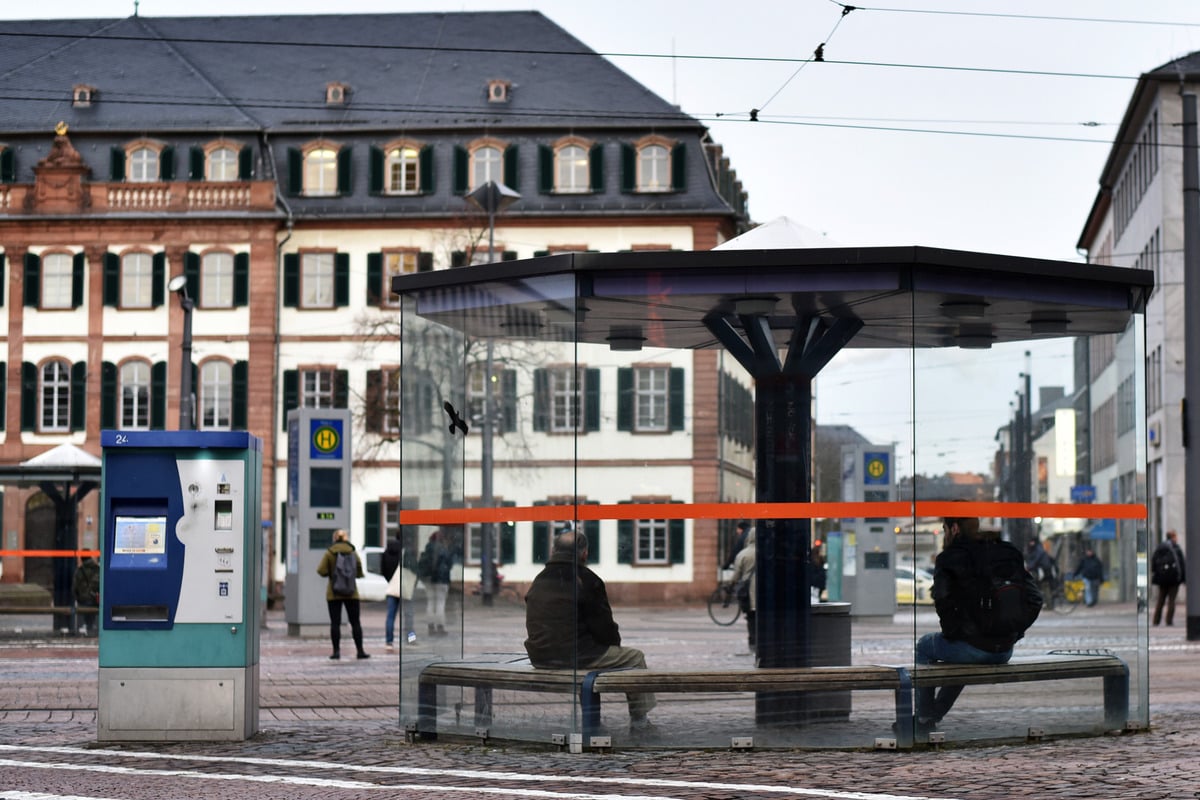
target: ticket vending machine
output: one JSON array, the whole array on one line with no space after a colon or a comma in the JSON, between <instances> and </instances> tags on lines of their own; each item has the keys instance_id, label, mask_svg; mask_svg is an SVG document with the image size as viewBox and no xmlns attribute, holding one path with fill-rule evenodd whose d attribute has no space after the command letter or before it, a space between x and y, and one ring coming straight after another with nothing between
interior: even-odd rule
<instances>
[{"instance_id":1,"label":"ticket vending machine","mask_svg":"<svg viewBox=\"0 0 1200 800\"><path fill-rule=\"evenodd\" d=\"M352 453L350 412L346 409L298 408L288 412L288 457L287 461L285 615L289 636L328 635L329 619L326 597L327 580L315 572L337 529L351 528L350 489Z\"/></svg>"},{"instance_id":2,"label":"ticket vending machine","mask_svg":"<svg viewBox=\"0 0 1200 800\"><path fill-rule=\"evenodd\" d=\"M258 730L260 585L261 440L245 432L149 431L102 431L102 557L98 689L98 740L107 741L245 740Z\"/></svg>"}]
</instances>

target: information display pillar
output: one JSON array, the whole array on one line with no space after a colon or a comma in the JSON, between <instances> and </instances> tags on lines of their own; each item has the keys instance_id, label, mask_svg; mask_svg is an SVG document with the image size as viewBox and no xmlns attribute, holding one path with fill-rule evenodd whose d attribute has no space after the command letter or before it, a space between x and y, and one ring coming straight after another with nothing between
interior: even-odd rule
<instances>
[{"instance_id":1,"label":"information display pillar","mask_svg":"<svg viewBox=\"0 0 1200 800\"><path fill-rule=\"evenodd\" d=\"M258 731L259 644L261 553L261 441L246 432L148 431L102 431L102 555L97 728L100 741L245 740Z\"/></svg>"},{"instance_id":2,"label":"information display pillar","mask_svg":"<svg viewBox=\"0 0 1200 800\"><path fill-rule=\"evenodd\" d=\"M329 631L329 619L325 593L327 580L319 576L316 570L337 529L350 529L350 482L352 466L351 427L350 413L347 409L299 408L288 412L288 455L285 614L289 636L324 634Z\"/></svg>"}]
</instances>

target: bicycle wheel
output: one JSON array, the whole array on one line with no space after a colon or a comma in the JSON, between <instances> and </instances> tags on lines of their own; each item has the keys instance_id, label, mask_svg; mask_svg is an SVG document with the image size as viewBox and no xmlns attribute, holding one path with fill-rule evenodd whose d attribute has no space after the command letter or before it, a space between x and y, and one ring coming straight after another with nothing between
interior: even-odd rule
<instances>
[{"instance_id":1,"label":"bicycle wheel","mask_svg":"<svg viewBox=\"0 0 1200 800\"><path fill-rule=\"evenodd\" d=\"M1056 613L1063 614L1070 614L1077 607L1078 603L1068 600L1061 589L1052 596L1052 608Z\"/></svg>"},{"instance_id":2,"label":"bicycle wheel","mask_svg":"<svg viewBox=\"0 0 1200 800\"><path fill-rule=\"evenodd\" d=\"M739 618L742 612L732 591L719 587L710 595L707 606L708 613L713 622L721 626L732 626Z\"/></svg>"}]
</instances>

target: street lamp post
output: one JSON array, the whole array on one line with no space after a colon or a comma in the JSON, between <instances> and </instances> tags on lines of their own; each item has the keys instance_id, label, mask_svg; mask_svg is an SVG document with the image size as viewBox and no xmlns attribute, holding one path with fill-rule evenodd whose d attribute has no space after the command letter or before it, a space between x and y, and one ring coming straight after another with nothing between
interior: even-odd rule
<instances>
[{"instance_id":1,"label":"street lamp post","mask_svg":"<svg viewBox=\"0 0 1200 800\"><path fill-rule=\"evenodd\" d=\"M180 305L184 313L183 324L183 335L181 347L181 364L179 426L179 430L194 430L194 415L192 405L192 314L194 303L187 290L187 279L185 275L177 275L168 282L168 290L179 295Z\"/></svg>"},{"instance_id":2,"label":"street lamp post","mask_svg":"<svg viewBox=\"0 0 1200 800\"><path fill-rule=\"evenodd\" d=\"M487 341L484 380L481 437L481 506L491 508L494 504L494 449L493 445L495 408L494 397L494 341L489 337ZM521 198L520 194L505 185L489 180L465 196L469 203L486 212L488 221L488 263L495 261L494 240L495 216ZM494 523L484 521L481 525L481 600L484 605L492 605L496 587L496 570L494 556Z\"/></svg>"}]
</instances>

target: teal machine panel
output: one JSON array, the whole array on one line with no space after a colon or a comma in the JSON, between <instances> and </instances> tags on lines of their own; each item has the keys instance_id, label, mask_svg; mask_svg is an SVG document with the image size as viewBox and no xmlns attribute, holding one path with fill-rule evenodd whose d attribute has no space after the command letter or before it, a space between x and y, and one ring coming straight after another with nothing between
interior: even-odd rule
<instances>
[{"instance_id":1,"label":"teal machine panel","mask_svg":"<svg viewBox=\"0 0 1200 800\"><path fill-rule=\"evenodd\" d=\"M285 619L289 636L328 635L329 621L326 593L327 579L319 576L316 570L337 529L351 530L350 482L352 467L351 413L346 409L298 408L287 412L288 437L286 523Z\"/></svg>"},{"instance_id":2,"label":"teal machine panel","mask_svg":"<svg viewBox=\"0 0 1200 800\"><path fill-rule=\"evenodd\" d=\"M851 603L851 616L890 619L896 610L895 589L896 543L895 518L850 518L842 521L840 599ZM842 446L842 499L851 502L889 502L897 499L894 445L860 445Z\"/></svg>"},{"instance_id":3,"label":"teal machine panel","mask_svg":"<svg viewBox=\"0 0 1200 800\"><path fill-rule=\"evenodd\" d=\"M250 737L258 728L259 623L261 612L261 440L245 432L147 431L102 431L102 552L99 672L98 738L102 741L155 740L238 740Z\"/></svg>"}]
</instances>

